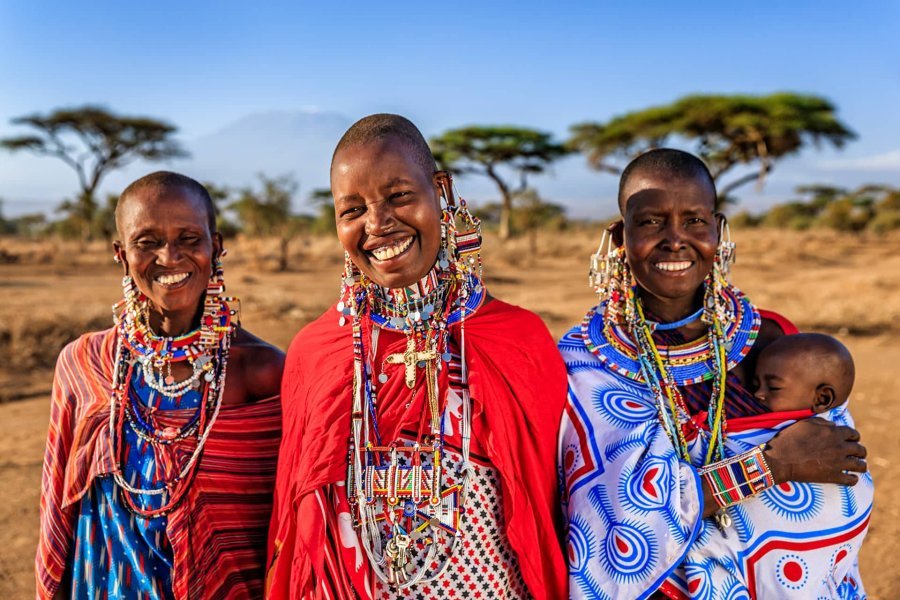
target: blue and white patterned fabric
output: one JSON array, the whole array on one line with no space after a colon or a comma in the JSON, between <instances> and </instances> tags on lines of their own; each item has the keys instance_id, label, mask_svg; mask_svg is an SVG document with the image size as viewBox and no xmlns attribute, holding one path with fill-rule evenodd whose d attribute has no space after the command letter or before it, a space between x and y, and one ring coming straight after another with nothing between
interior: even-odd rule
<instances>
[{"instance_id":1,"label":"blue and white patterned fabric","mask_svg":"<svg viewBox=\"0 0 900 600\"><path fill-rule=\"evenodd\" d=\"M166 531L168 520L164 515L147 519L129 511L117 485L108 475L95 480L81 501L73 554L71 595L73 599L93 600L97 598L138 598L150 600L171 600L171 580L174 556ZM135 433L134 428L126 424L124 431L125 454L127 458L123 465L124 476L132 485L142 488L161 487L161 470L152 447ZM128 391L139 404L169 414L191 412L199 406L202 397L198 391L191 389L175 401L153 391L145 382L141 368L137 366ZM144 510L158 509L162 502L161 495L135 496L136 503Z\"/></svg>"},{"instance_id":2,"label":"blue and white patterned fabric","mask_svg":"<svg viewBox=\"0 0 900 600\"><path fill-rule=\"evenodd\" d=\"M732 599L771 598L865 598L857 567L858 552L866 532L872 505L873 487L868 473L853 487L790 482L779 485L728 509L733 524L723 536L712 519L702 519L703 499L697 470L679 458L657 417L655 399L647 386L610 371L586 347L580 328L575 327L558 344L569 371L569 402L561 423L559 460L567 518L570 596L579 599L647 598L659 589L672 598ZM773 429L751 429L729 434L725 451L730 457L768 440L791 422L786 422ZM690 453L693 464L701 464L707 441L702 434L691 441ZM853 425L845 404L820 416L841 424Z\"/></svg>"}]
</instances>

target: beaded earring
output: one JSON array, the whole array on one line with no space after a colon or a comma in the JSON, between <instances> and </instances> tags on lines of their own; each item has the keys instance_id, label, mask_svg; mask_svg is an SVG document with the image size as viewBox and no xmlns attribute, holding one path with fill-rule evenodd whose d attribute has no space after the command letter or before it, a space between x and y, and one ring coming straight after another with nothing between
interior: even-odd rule
<instances>
[{"instance_id":1,"label":"beaded earring","mask_svg":"<svg viewBox=\"0 0 900 600\"><path fill-rule=\"evenodd\" d=\"M460 197L457 203L451 173L444 172L446 178L441 180L441 185L445 206L442 210L441 232L442 238L442 246L438 258L438 266L442 269L448 268L451 262L456 264L459 275L470 274L481 280L483 273L483 261L481 252L482 238L480 220L471 213L465 200Z\"/></svg>"},{"instance_id":2,"label":"beaded earring","mask_svg":"<svg viewBox=\"0 0 900 600\"><path fill-rule=\"evenodd\" d=\"M608 323L623 325L628 321L633 309L628 299L630 290L633 285L633 279L627 263L624 246L616 246L611 235L604 229L597 252L591 256L589 275L589 284L598 297L598 305L605 305L604 319Z\"/></svg>"},{"instance_id":3,"label":"beaded earring","mask_svg":"<svg viewBox=\"0 0 900 600\"><path fill-rule=\"evenodd\" d=\"M337 310L342 314L338 322L342 327L347 321L347 317L351 317L357 315L356 298L356 292L361 282L362 274L350 258L349 253L344 251L344 268L341 275L340 297L337 306Z\"/></svg>"},{"instance_id":4,"label":"beaded earring","mask_svg":"<svg viewBox=\"0 0 900 600\"><path fill-rule=\"evenodd\" d=\"M719 234L719 240L711 272L707 276L705 281L704 310L703 322L712 323L716 320L725 328L736 320L732 303L727 300L724 291L730 284L729 279L730 267L735 257L735 244L731 239L729 225L723 216Z\"/></svg>"},{"instance_id":5,"label":"beaded earring","mask_svg":"<svg viewBox=\"0 0 900 600\"><path fill-rule=\"evenodd\" d=\"M146 297L138 288L133 278L129 275L125 275L122 280L123 294L123 299L126 319L131 323L138 323L149 324L149 303ZM113 307L114 314L120 305L119 303Z\"/></svg>"}]
</instances>

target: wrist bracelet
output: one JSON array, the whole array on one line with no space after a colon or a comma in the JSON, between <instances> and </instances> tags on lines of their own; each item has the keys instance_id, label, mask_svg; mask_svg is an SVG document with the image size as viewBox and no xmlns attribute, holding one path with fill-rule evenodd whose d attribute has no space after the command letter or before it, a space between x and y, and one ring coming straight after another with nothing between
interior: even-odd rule
<instances>
[{"instance_id":1,"label":"wrist bracelet","mask_svg":"<svg viewBox=\"0 0 900 600\"><path fill-rule=\"evenodd\" d=\"M703 467L698 471L701 478L707 482L717 504L721 508L726 508L762 491L774 485L774 479L763 453L764 443L748 451L718 462Z\"/></svg>"}]
</instances>

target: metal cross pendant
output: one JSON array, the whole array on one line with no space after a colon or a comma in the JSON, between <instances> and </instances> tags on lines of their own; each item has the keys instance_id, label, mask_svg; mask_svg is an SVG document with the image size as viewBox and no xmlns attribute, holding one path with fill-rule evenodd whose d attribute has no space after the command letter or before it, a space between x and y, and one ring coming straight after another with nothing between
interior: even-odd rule
<instances>
[{"instance_id":1,"label":"metal cross pendant","mask_svg":"<svg viewBox=\"0 0 900 600\"><path fill-rule=\"evenodd\" d=\"M405 352L388 355L385 360L390 364L403 364L405 367L405 382L408 388L412 389L415 387L416 375L416 367L419 362L433 360L437 358L437 354L434 350L416 351L414 337L410 336L407 340L407 346Z\"/></svg>"}]
</instances>

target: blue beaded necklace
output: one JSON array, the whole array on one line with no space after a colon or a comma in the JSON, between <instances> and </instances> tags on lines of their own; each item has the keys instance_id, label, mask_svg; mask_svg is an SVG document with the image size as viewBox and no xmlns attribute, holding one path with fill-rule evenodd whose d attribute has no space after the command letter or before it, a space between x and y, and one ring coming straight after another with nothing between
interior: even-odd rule
<instances>
[{"instance_id":1,"label":"blue beaded necklace","mask_svg":"<svg viewBox=\"0 0 900 600\"><path fill-rule=\"evenodd\" d=\"M697 311L677 321L668 323L658 323L651 321L646 321L647 325L651 327L651 331L665 331L674 330L700 319L704 311L704 307L701 306Z\"/></svg>"}]
</instances>

